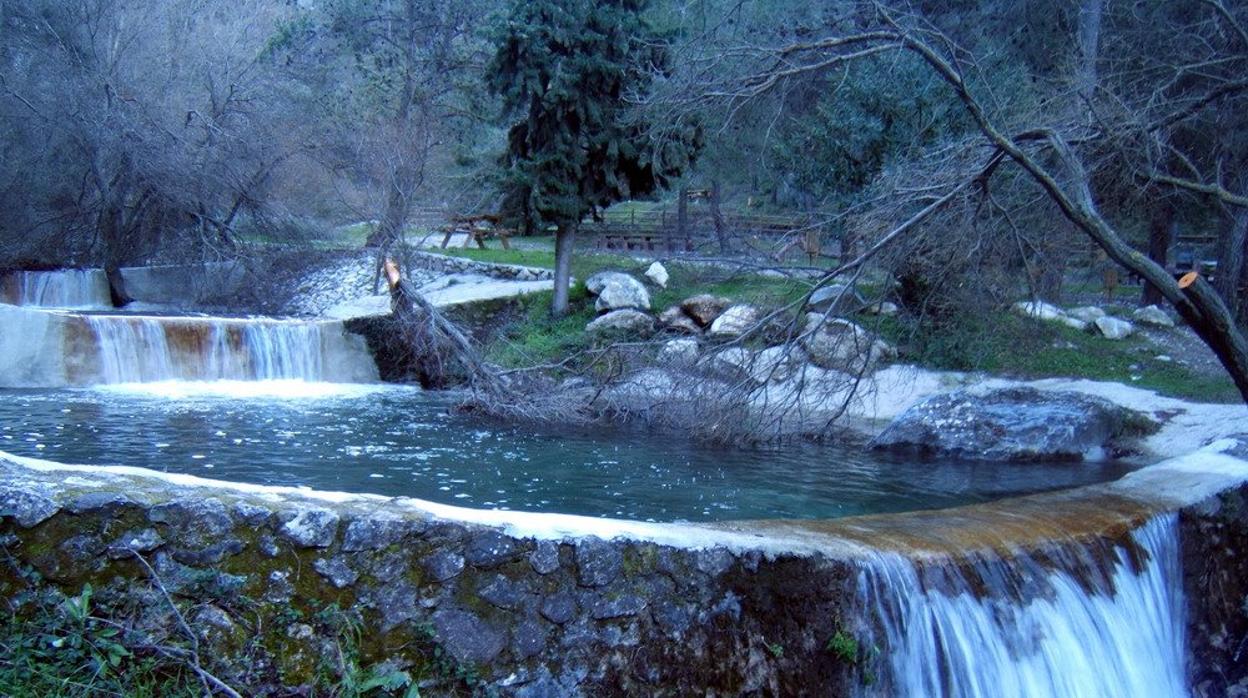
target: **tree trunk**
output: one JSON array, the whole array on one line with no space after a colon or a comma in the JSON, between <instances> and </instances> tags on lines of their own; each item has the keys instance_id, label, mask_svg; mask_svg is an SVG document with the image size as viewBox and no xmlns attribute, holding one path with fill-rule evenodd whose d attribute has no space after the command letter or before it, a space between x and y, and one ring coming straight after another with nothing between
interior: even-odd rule
<instances>
[{"instance_id":1,"label":"tree trunk","mask_svg":"<svg viewBox=\"0 0 1248 698\"><path fill-rule=\"evenodd\" d=\"M1158 202L1152 208L1149 227L1148 258L1153 262L1164 269L1170 269L1169 254L1172 246L1173 216L1173 209L1168 203ZM1163 303L1165 298L1160 289L1156 286L1146 281L1143 286L1142 302L1146 305L1155 305Z\"/></svg>"},{"instance_id":2,"label":"tree trunk","mask_svg":"<svg viewBox=\"0 0 1248 698\"><path fill-rule=\"evenodd\" d=\"M1078 38L1080 55L1078 79L1078 89L1080 97L1088 103L1093 98L1098 80L1098 59L1104 0L1081 0L1079 5Z\"/></svg>"},{"instance_id":3,"label":"tree trunk","mask_svg":"<svg viewBox=\"0 0 1248 698\"><path fill-rule=\"evenodd\" d=\"M720 207L720 190L718 181L713 181L711 186L710 203L711 211L715 233L719 248L721 254L730 254L731 250Z\"/></svg>"},{"instance_id":4,"label":"tree trunk","mask_svg":"<svg viewBox=\"0 0 1248 698\"><path fill-rule=\"evenodd\" d=\"M559 224L556 234L556 264L554 282L554 296L552 306L552 315L558 317L567 314L569 302L570 274L571 259L573 254L574 240L577 227L575 223Z\"/></svg>"},{"instance_id":5,"label":"tree trunk","mask_svg":"<svg viewBox=\"0 0 1248 698\"><path fill-rule=\"evenodd\" d=\"M1248 252L1248 211L1241 209L1234 209L1229 221L1229 230L1220 238L1218 252L1215 286L1232 313L1242 325L1248 314L1248 302L1243 297L1243 282L1248 270L1245 257Z\"/></svg>"}]
</instances>

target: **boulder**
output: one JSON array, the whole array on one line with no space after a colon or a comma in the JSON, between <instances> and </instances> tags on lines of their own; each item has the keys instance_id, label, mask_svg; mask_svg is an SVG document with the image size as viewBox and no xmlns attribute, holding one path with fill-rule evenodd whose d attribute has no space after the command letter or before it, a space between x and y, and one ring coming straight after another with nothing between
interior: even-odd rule
<instances>
[{"instance_id":1,"label":"boulder","mask_svg":"<svg viewBox=\"0 0 1248 698\"><path fill-rule=\"evenodd\" d=\"M1124 339L1135 332L1135 328L1132 323L1112 317L1107 316L1097 319L1092 323L1103 336L1112 340L1119 340Z\"/></svg>"},{"instance_id":2,"label":"boulder","mask_svg":"<svg viewBox=\"0 0 1248 698\"><path fill-rule=\"evenodd\" d=\"M1156 305L1150 305L1138 309L1133 312L1133 319L1142 324L1165 328L1173 328L1176 324L1165 311Z\"/></svg>"},{"instance_id":3,"label":"boulder","mask_svg":"<svg viewBox=\"0 0 1248 698\"><path fill-rule=\"evenodd\" d=\"M777 382L786 381L801 369L807 362L807 354L799 345L787 346L772 346L757 352L754 356L749 368L750 376L757 383Z\"/></svg>"},{"instance_id":4,"label":"boulder","mask_svg":"<svg viewBox=\"0 0 1248 698\"><path fill-rule=\"evenodd\" d=\"M980 394L967 389L934 396L915 405L899 416L870 443L870 448L951 458L1013 462L1100 458L1116 440L1155 429L1156 425L1143 415L1100 398L1074 392L1044 391L1031 388L1007 388Z\"/></svg>"},{"instance_id":5,"label":"boulder","mask_svg":"<svg viewBox=\"0 0 1248 698\"><path fill-rule=\"evenodd\" d=\"M1067 310L1065 313L1070 317L1090 324L1101 318L1106 317L1107 313L1101 308L1094 306L1084 306Z\"/></svg>"},{"instance_id":6,"label":"boulder","mask_svg":"<svg viewBox=\"0 0 1248 698\"><path fill-rule=\"evenodd\" d=\"M1024 316L1036 319L1050 321L1057 320L1065 315L1063 311L1055 306L1041 301L1031 301L1029 302L1021 302L1014 304L1013 308L1015 312Z\"/></svg>"},{"instance_id":7,"label":"boulder","mask_svg":"<svg viewBox=\"0 0 1248 698\"><path fill-rule=\"evenodd\" d=\"M748 349L740 347L728 347L707 356L703 361L703 365L708 369L713 372L729 378L736 378L743 377L749 374L753 362L754 354Z\"/></svg>"},{"instance_id":8,"label":"boulder","mask_svg":"<svg viewBox=\"0 0 1248 698\"><path fill-rule=\"evenodd\" d=\"M634 309L623 309L609 312L597 318L586 325L585 332L594 334L618 333L622 334L647 336L654 332L654 319L649 315Z\"/></svg>"},{"instance_id":9,"label":"boulder","mask_svg":"<svg viewBox=\"0 0 1248 698\"><path fill-rule=\"evenodd\" d=\"M658 319L660 324L664 329L691 334L700 334L702 330L697 323L682 310L680 306L670 306L659 315Z\"/></svg>"},{"instance_id":10,"label":"boulder","mask_svg":"<svg viewBox=\"0 0 1248 698\"><path fill-rule=\"evenodd\" d=\"M885 301L869 305L864 310L867 314L884 316L889 317L897 315L900 311L900 307L893 303Z\"/></svg>"},{"instance_id":11,"label":"boulder","mask_svg":"<svg viewBox=\"0 0 1248 698\"><path fill-rule=\"evenodd\" d=\"M700 326L705 327L710 325L724 312L733 305L731 300L706 294L701 294L687 299L681 303L682 310Z\"/></svg>"},{"instance_id":12,"label":"boulder","mask_svg":"<svg viewBox=\"0 0 1248 698\"><path fill-rule=\"evenodd\" d=\"M817 313L808 313L800 342L809 356L810 362L823 368L854 373L873 371L878 362L896 357L896 350L854 323L838 318L828 318Z\"/></svg>"},{"instance_id":13,"label":"boulder","mask_svg":"<svg viewBox=\"0 0 1248 698\"><path fill-rule=\"evenodd\" d=\"M608 279L606 283L600 290L595 306L596 310L600 313L630 308L642 310L649 310L651 306L650 296L643 284L630 276L622 274L618 274Z\"/></svg>"},{"instance_id":14,"label":"boulder","mask_svg":"<svg viewBox=\"0 0 1248 698\"><path fill-rule=\"evenodd\" d=\"M607 270L594 273L586 279L585 284L587 291L592 295L598 296L610 280L621 277L631 279L632 277L625 273L618 271Z\"/></svg>"},{"instance_id":15,"label":"boulder","mask_svg":"<svg viewBox=\"0 0 1248 698\"><path fill-rule=\"evenodd\" d=\"M1060 324L1082 332L1088 330L1090 326L1088 322L1073 317L1063 316L1055 320Z\"/></svg>"},{"instance_id":16,"label":"boulder","mask_svg":"<svg viewBox=\"0 0 1248 698\"><path fill-rule=\"evenodd\" d=\"M730 307L723 311L711 324L709 332L712 336L725 337L735 337L739 336L757 324L761 318L762 312L754 306L743 304L738 304Z\"/></svg>"},{"instance_id":17,"label":"boulder","mask_svg":"<svg viewBox=\"0 0 1248 698\"><path fill-rule=\"evenodd\" d=\"M699 345L696 340L687 338L668 340L659 351L658 360L663 365L685 367L695 365L699 357Z\"/></svg>"},{"instance_id":18,"label":"boulder","mask_svg":"<svg viewBox=\"0 0 1248 698\"><path fill-rule=\"evenodd\" d=\"M665 267L661 263L656 261L649 266L644 275L648 279L653 283L661 288L665 288L670 277Z\"/></svg>"},{"instance_id":19,"label":"boulder","mask_svg":"<svg viewBox=\"0 0 1248 698\"><path fill-rule=\"evenodd\" d=\"M844 316L856 312L865 306L866 302L858 292L850 286L839 284L831 284L813 291L807 303L807 309L829 315Z\"/></svg>"}]
</instances>

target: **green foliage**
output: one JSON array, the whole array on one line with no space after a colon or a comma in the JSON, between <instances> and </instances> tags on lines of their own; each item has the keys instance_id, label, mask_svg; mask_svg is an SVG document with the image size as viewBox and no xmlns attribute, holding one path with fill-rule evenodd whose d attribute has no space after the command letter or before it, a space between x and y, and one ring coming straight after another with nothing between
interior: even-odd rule
<instances>
[{"instance_id":1,"label":"green foliage","mask_svg":"<svg viewBox=\"0 0 1248 698\"><path fill-rule=\"evenodd\" d=\"M496 35L496 52L487 72L488 89L501 97L506 111L516 118L508 134L505 187L511 194L512 208L532 225L572 225L616 201L653 194L690 165L700 146L701 134L695 128L654 145L649 142L650 125L629 111L627 98L648 88L652 71L664 69L667 58L644 16L649 0L518 0Z\"/></svg>"},{"instance_id":2,"label":"green foliage","mask_svg":"<svg viewBox=\"0 0 1248 698\"><path fill-rule=\"evenodd\" d=\"M858 640L844 630L838 629L829 639L824 648L840 661L846 664L854 665L858 664L860 647Z\"/></svg>"},{"instance_id":3,"label":"green foliage","mask_svg":"<svg viewBox=\"0 0 1248 698\"><path fill-rule=\"evenodd\" d=\"M194 696L199 694L200 684L189 668L150 652L139 653L128 648L122 628L93 614L93 588L87 583L78 595L68 598L52 593L21 593L22 612L12 614L0 627L0 696L45 696L84 697L100 695L153 696Z\"/></svg>"},{"instance_id":4,"label":"green foliage","mask_svg":"<svg viewBox=\"0 0 1248 698\"><path fill-rule=\"evenodd\" d=\"M917 58L904 55L860 62L845 74L830 77L831 89L816 100L811 109L790 121L772 147L776 163L792 178L786 183L823 203L846 204L861 193L893 157L933 143L966 127L964 111L938 78Z\"/></svg>"}]
</instances>

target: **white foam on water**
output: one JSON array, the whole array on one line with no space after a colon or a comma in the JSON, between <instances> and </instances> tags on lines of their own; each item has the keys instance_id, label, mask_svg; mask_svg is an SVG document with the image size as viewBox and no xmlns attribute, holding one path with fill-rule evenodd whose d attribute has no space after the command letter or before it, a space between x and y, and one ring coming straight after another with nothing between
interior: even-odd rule
<instances>
[{"instance_id":1,"label":"white foam on water","mask_svg":"<svg viewBox=\"0 0 1248 698\"><path fill-rule=\"evenodd\" d=\"M961 698L1174 698L1188 695L1184 670L1185 639L1179 553L1177 515L1167 514L1154 519L1131 534L1134 543L1143 554L1137 570L1125 548L1082 548L1072 555L1033 561L1020 552L1017 560L974 563L971 580L961 566L922 571L901 555L881 554L869 560L859 578L859 592L880 625L875 634L882 669L878 687L864 689L864 694ZM1105 579L1097 579L1095 560L1108 554Z\"/></svg>"},{"instance_id":2,"label":"white foam on water","mask_svg":"<svg viewBox=\"0 0 1248 698\"><path fill-rule=\"evenodd\" d=\"M92 391L131 396L136 396L178 400L192 398L267 399L288 400L340 398L350 399L367 397L383 393L401 390L419 390L415 387L380 384L337 383L292 379L250 381L234 380L204 381L178 381L172 380L141 383L124 383L93 386Z\"/></svg>"}]
</instances>

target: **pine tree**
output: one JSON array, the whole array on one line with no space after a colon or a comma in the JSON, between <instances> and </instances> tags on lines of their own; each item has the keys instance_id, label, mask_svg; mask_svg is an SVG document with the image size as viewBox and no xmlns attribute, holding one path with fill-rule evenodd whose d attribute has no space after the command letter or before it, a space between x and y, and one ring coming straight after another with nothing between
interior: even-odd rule
<instances>
[{"instance_id":1,"label":"pine tree","mask_svg":"<svg viewBox=\"0 0 1248 698\"><path fill-rule=\"evenodd\" d=\"M560 315L567 311L571 256L575 234L580 221L617 201L651 195L688 167L699 149L700 135L695 127L657 144L650 137L650 124L631 107L628 97L645 92L654 74L662 72L668 57L644 16L649 0L517 0L498 35L496 53L487 74L488 87L502 98L506 112L515 119L509 131L505 167L505 185L531 225L556 227L556 272L553 314Z\"/></svg>"}]
</instances>

